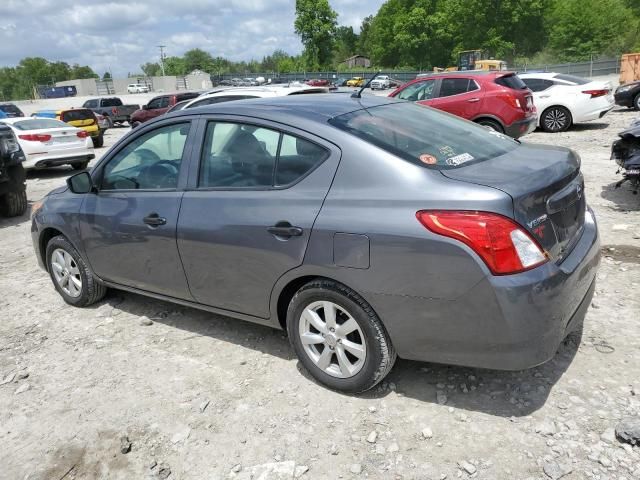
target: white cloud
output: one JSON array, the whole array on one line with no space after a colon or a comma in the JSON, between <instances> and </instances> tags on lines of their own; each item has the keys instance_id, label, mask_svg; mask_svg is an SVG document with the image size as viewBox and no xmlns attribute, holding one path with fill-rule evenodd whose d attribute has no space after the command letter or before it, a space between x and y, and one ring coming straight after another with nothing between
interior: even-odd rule
<instances>
[{"instance_id":1,"label":"white cloud","mask_svg":"<svg viewBox=\"0 0 640 480\"><path fill-rule=\"evenodd\" d=\"M300 53L302 46L294 32L295 0L107 0L103 2L88 1L81 4L73 0L0 0L0 66L13 65L26 56L41 56L53 61L63 61L91 66L98 74L108 70L118 76L138 71L141 64L159 59L157 45L164 44L168 55L180 55L190 48L201 48L216 56L224 56L233 60L259 59L279 48L293 54ZM339 14L339 24L352 26L357 30L365 17L376 12L384 0L330 0L331 5Z\"/></svg>"}]
</instances>

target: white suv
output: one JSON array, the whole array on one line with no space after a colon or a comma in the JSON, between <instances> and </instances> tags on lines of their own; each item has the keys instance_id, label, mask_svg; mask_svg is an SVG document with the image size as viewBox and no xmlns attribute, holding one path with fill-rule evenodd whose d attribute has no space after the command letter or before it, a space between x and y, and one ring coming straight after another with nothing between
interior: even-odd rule
<instances>
[{"instance_id":1,"label":"white suv","mask_svg":"<svg viewBox=\"0 0 640 480\"><path fill-rule=\"evenodd\" d=\"M391 85L389 76L385 75L381 75L377 77L372 81L370 86L372 90L380 89L382 90L390 88Z\"/></svg>"},{"instance_id":2,"label":"white suv","mask_svg":"<svg viewBox=\"0 0 640 480\"><path fill-rule=\"evenodd\" d=\"M127 88L128 93L148 93L150 90L148 86L144 84L129 84Z\"/></svg>"}]
</instances>

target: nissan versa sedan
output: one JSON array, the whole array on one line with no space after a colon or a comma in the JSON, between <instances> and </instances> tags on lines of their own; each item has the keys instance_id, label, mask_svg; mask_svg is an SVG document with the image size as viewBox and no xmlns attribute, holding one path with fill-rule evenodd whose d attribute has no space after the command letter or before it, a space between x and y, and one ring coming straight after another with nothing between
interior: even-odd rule
<instances>
[{"instance_id":1,"label":"nissan versa sedan","mask_svg":"<svg viewBox=\"0 0 640 480\"><path fill-rule=\"evenodd\" d=\"M33 208L32 233L36 256L65 302L82 308L103 298L108 288L121 289L286 330L298 358L316 380L333 389L349 392L366 391L384 378L398 356L408 359L498 369L525 369L549 360L567 334L580 328L592 296L599 259L599 240L595 217L586 202L579 157L570 149L522 144L503 135L439 111L390 98L323 94L244 100L179 111L142 125L117 142L92 170L69 177L67 186L54 190Z\"/></svg>"}]
</instances>

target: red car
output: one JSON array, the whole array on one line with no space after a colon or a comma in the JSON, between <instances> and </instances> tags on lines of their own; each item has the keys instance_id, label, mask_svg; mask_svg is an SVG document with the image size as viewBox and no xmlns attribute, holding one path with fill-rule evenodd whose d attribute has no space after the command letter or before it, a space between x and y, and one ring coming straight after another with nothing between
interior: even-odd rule
<instances>
[{"instance_id":1,"label":"red car","mask_svg":"<svg viewBox=\"0 0 640 480\"><path fill-rule=\"evenodd\" d=\"M184 92L186 93L169 94L158 96L150 100L148 104L132 113L130 119L130 123L133 128L143 123L167 112L167 110L176 104L184 100L188 100L197 97L201 94L197 92Z\"/></svg>"},{"instance_id":2,"label":"red car","mask_svg":"<svg viewBox=\"0 0 640 480\"><path fill-rule=\"evenodd\" d=\"M515 138L525 135L536 128L536 109L534 105L532 93L525 84L515 73L502 71L486 72L450 72L421 76L403 85L389 95L396 98L412 101L454 114Z\"/></svg>"},{"instance_id":3,"label":"red car","mask_svg":"<svg viewBox=\"0 0 640 480\"><path fill-rule=\"evenodd\" d=\"M308 86L325 87L330 86L330 84L329 80L323 79L310 79L305 82Z\"/></svg>"}]
</instances>

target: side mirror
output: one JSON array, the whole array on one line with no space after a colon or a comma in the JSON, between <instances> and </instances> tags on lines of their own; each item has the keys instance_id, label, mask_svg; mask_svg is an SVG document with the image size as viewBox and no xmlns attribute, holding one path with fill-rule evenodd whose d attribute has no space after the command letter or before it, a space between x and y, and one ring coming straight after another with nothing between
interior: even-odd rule
<instances>
[{"instance_id":1,"label":"side mirror","mask_svg":"<svg viewBox=\"0 0 640 480\"><path fill-rule=\"evenodd\" d=\"M71 192L78 194L84 194L92 192L94 189L94 187L91 176L88 172L84 171L76 174L68 178L66 182Z\"/></svg>"}]
</instances>

